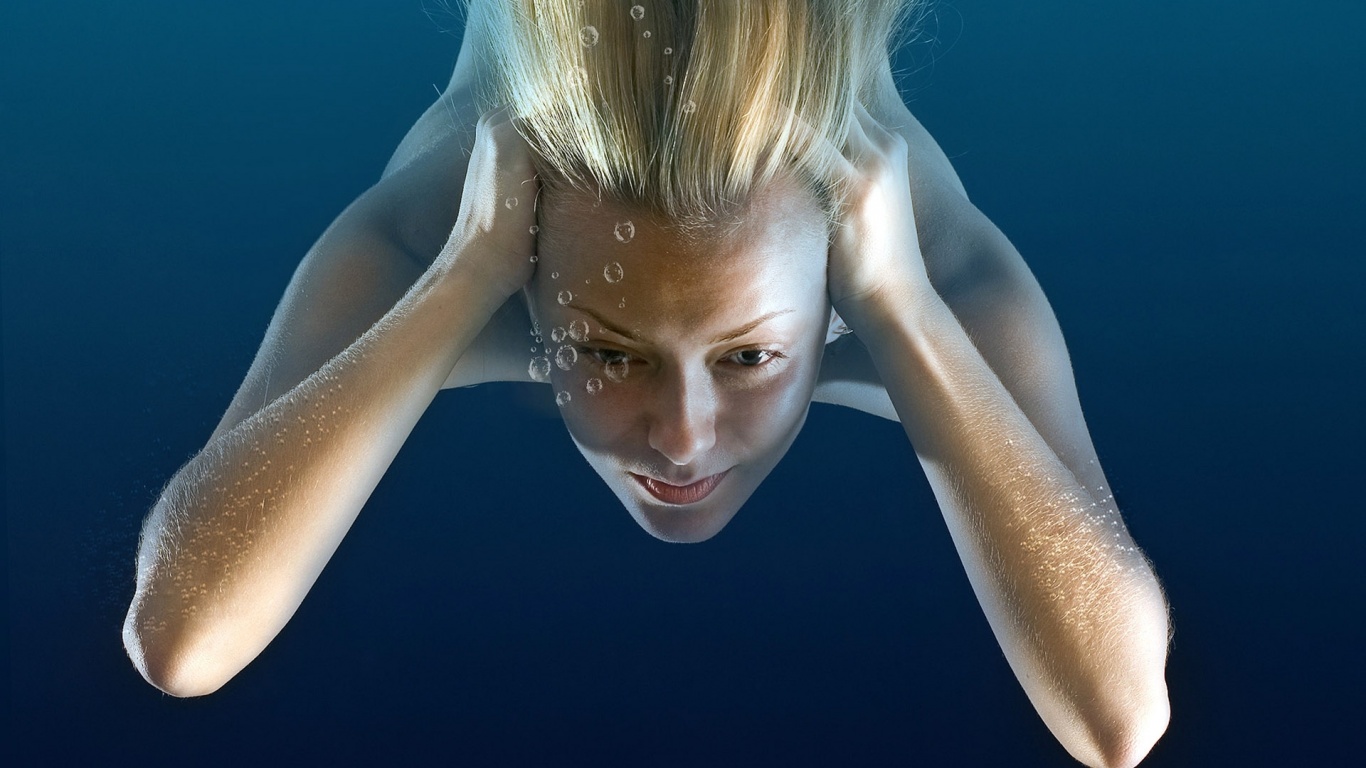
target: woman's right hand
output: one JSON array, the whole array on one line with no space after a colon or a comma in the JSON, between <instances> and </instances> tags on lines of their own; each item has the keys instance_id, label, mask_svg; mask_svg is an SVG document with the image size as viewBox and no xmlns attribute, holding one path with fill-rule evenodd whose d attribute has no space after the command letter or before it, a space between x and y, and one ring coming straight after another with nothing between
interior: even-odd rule
<instances>
[{"instance_id":1,"label":"woman's right hand","mask_svg":"<svg viewBox=\"0 0 1366 768\"><path fill-rule=\"evenodd\" d=\"M474 275L503 301L512 296L528 282L535 270L536 214L539 192L531 148L515 128L510 108L505 106L482 115L477 124L476 135L463 189L458 217L445 245L433 264L433 268L455 270Z\"/></svg>"}]
</instances>

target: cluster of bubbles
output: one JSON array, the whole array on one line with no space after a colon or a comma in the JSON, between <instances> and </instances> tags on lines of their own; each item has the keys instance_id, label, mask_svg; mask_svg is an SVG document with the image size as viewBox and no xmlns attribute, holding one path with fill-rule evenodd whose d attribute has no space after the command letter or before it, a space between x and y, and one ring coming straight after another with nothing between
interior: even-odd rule
<instances>
[{"instance_id":1,"label":"cluster of bubbles","mask_svg":"<svg viewBox=\"0 0 1366 768\"><path fill-rule=\"evenodd\" d=\"M556 326L550 330L550 341L558 346L552 356L549 347L544 348L544 354L537 354L543 341L539 326L534 324L530 334L534 337L536 346L530 347L533 355L528 365L529 379L539 383L548 383L554 366L569 372L579 361L579 349L568 342L588 342L590 328L587 320L577 319L570 322L567 327ZM629 363L624 360L617 360L603 365L604 376L610 381L617 383L625 381L629 373ZM624 244L633 241L636 232L634 222L627 220L615 223L613 234L618 241ZM603 277L608 284L615 284L624 280L625 270L620 262L613 261L604 264ZM585 382L585 390L590 396L602 392L604 385L602 378L590 377ZM565 407L573 398L568 390L556 391L555 401L558 407ZM560 290L556 298L560 305L567 305L575 299L571 290ZM508 209L516 206L516 198L508 198L506 202ZM559 271L551 271L551 280L559 280ZM625 308L627 299L622 296L617 307ZM535 235L540 229L533 224L528 231ZM591 284L591 279L585 279L585 284Z\"/></svg>"}]
</instances>

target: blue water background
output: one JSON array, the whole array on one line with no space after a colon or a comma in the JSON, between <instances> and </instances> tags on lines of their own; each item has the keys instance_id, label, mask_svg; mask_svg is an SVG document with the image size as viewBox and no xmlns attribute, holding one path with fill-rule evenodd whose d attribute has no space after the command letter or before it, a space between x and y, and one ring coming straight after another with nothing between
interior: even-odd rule
<instances>
[{"instance_id":1,"label":"blue water background","mask_svg":"<svg viewBox=\"0 0 1366 768\"><path fill-rule=\"evenodd\" d=\"M561 425L524 401L549 393L504 385L441 394L423 419L298 614L262 656L216 695L191 701L165 697L142 681L122 653L118 630L131 592L138 524L162 483L202 445L242 377L294 265L332 218L375 179L406 129L450 76L459 19L405 2L5 3L0 10L0 252L3 256L4 439L11 765L451 762L460 765L1070 765L1011 675L974 600L922 474L898 425L819 406L788 457L725 533L703 547L664 546L637 529L574 450ZM1155 561L1172 603L1176 634L1168 672L1174 721L1145 766L1347 765L1355 759L1365 690L1361 393L1366 240L1366 4L1353 0L1082 3L960 0L940 3L924 41L900 58L912 108L951 155L973 199L1014 241L1047 291L1066 334L1089 427L1135 537Z\"/></svg>"}]
</instances>

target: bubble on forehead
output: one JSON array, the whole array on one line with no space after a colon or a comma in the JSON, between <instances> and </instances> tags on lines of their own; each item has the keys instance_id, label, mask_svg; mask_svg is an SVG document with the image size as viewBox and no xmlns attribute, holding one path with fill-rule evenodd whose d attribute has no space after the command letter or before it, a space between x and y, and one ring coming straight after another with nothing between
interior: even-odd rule
<instances>
[{"instance_id":1,"label":"bubble on forehead","mask_svg":"<svg viewBox=\"0 0 1366 768\"><path fill-rule=\"evenodd\" d=\"M616 283L620 281L624 278L624 270L622 266L619 262L612 262L605 265L603 274L607 282L612 283Z\"/></svg>"},{"instance_id":2,"label":"bubble on forehead","mask_svg":"<svg viewBox=\"0 0 1366 768\"><path fill-rule=\"evenodd\" d=\"M505 207L509 209L513 209L517 207L519 203L518 198L514 197L509 197L504 200Z\"/></svg>"},{"instance_id":3,"label":"bubble on forehead","mask_svg":"<svg viewBox=\"0 0 1366 768\"><path fill-rule=\"evenodd\" d=\"M614 228L614 235L619 242L624 243L628 243L634 238L636 230L632 221L628 220L616 224Z\"/></svg>"}]
</instances>

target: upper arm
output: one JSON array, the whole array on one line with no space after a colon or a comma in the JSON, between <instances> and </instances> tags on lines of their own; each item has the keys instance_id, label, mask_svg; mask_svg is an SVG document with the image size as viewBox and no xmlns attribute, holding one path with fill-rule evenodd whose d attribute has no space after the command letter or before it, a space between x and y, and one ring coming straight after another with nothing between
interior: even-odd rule
<instances>
[{"instance_id":1,"label":"upper arm","mask_svg":"<svg viewBox=\"0 0 1366 768\"><path fill-rule=\"evenodd\" d=\"M345 210L314 245L297 268L271 320L252 365L210 440L228 431L307 378L361 336L399 300L424 269L404 248L394 215L392 185L380 184L368 191Z\"/></svg>"},{"instance_id":2,"label":"upper arm","mask_svg":"<svg viewBox=\"0 0 1366 768\"><path fill-rule=\"evenodd\" d=\"M1095 490L1106 485L1081 409L1070 359L1057 318L1036 279L1014 246L984 215L965 202L968 209L963 215L975 222L966 226L965 256L958 270L936 287L981 355L1052 450L1086 488Z\"/></svg>"}]
</instances>

